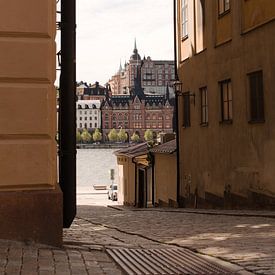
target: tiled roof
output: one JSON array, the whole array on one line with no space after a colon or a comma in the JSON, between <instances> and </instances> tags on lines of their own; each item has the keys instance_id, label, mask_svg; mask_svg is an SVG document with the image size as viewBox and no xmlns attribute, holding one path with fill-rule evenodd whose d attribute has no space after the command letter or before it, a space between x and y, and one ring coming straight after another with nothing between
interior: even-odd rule
<instances>
[{"instance_id":1,"label":"tiled roof","mask_svg":"<svg viewBox=\"0 0 275 275\"><path fill-rule=\"evenodd\" d=\"M139 156L145 154L147 154L149 152L147 142L143 142L145 143L140 143L132 146L115 151L114 153L116 156L121 155L129 157L134 157Z\"/></svg>"},{"instance_id":2,"label":"tiled roof","mask_svg":"<svg viewBox=\"0 0 275 275\"><path fill-rule=\"evenodd\" d=\"M154 153L158 153L169 154L174 153L176 150L176 139L169 141L160 145L153 147L155 148L150 149L150 152Z\"/></svg>"}]
</instances>

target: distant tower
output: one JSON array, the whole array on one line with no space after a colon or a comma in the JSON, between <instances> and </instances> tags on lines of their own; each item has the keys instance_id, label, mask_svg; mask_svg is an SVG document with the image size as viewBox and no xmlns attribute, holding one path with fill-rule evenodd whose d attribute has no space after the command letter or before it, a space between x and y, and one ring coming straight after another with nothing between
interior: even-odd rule
<instances>
[{"instance_id":1,"label":"distant tower","mask_svg":"<svg viewBox=\"0 0 275 275\"><path fill-rule=\"evenodd\" d=\"M134 48L133 53L130 58L129 63L129 85L130 89L134 87L134 79L136 78L137 74L138 67L141 63L141 58L138 52L136 41L136 39L135 38L134 44Z\"/></svg>"}]
</instances>

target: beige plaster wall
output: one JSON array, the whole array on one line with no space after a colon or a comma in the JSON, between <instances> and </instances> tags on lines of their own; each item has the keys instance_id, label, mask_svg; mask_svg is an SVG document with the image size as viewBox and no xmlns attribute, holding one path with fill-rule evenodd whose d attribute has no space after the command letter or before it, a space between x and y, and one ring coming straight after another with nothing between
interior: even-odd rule
<instances>
[{"instance_id":1,"label":"beige plaster wall","mask_svg":"<svg viewBox=\"0 0 275 275\"><path fill-rule=\"evenodd\" d=\"M0 190L47 189L53 189L56 185L56 143L54 138L56 133L56 98L54 86L55 74L55 10L56 2L52 0L28 0L22 1L11 0L0 2L0 95L0 164L1 168L0 175Z\"/></svg>"},{"instance_id":2,"label":"beige plaster wall","mask_svg":"<svg viewBox=\"0 0 275 275\"><path fill-rule=\"evenodd\" d=\"M155 194L155 201L157 202L160 200L168 204L169 203L169 199L175 201L176 203L177 199L176 192L177 192L176 179L176 155L175 153L171 154L162 154L156 153L154 154L155 158Z\"/></svg>"},{"instance_id":3,"label":"beige plaster wall","mask_svg":"<svg viewBox=\"0 0 275 275\"><path fill-rule=\"evenodd\" d=\"M125 204L128 205L134 205L135 203L135 166L133 162L132 164L132 159L124 156L117 156L117 162L119 166L119 185L118 189L119 189L118 197L119 203Z\"/></svg>"},{"instance_id":4,"label":"beige plaster wall","mask_svg":"<svg viewBox=\"0 0 275 275\"><path fill-rule=\"evenodd\" d=\"M0 239L13 239L13 240L43 243L61 247L62 241L63 208L62 201L62 193L57 183L56 143L55 139L56 129L56 91L54 86L55 76L55 65L56 55L55 36L56 0L10 0L8 1L0 1L0 131L0 212L1 219L0 230Z\"/></svg>"},{"instance_id":5,"label":"beige plaster wall","mask_svg":"<svg viewBox=\"0 0 275 275\"><path fill-rule=\"evenodd\" d=\"M248 1L243 1L242 11L243 11L242 23L242 27L243 31L247 31L259 26L271 20L275 19L275 1L269 0L250 0Z\"/></svg>"}]
</instances>

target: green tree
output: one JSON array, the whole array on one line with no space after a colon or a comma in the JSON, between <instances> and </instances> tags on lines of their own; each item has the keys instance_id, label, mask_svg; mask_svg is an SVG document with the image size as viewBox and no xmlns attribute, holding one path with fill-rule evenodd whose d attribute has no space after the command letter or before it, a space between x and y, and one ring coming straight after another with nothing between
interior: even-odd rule
<instances>
[{"instance_id":1,"label":"green tree","mask_svg":"<svg viewBox=\"0 0 275 275\"><path fill-rule=\"evenodd\" d=\"M102 135L98 128L97 128L93 134L93 136L92 136L94 141L97 142L101 141L102 139Z\"/></svg>"},{"instance_id":2,"label":"green tree","mask_svg":"<svg viewBox=\"0 0 275 275\"><path fill-rule=\"evenodd\" d=\"M109 141L114 142L116 142L118 140L118 136L117 132L114 128L108 133L108 137Z\"/></svg>"},{"instance_id":3,"label":"green tree","mask_svg":"<svg viewBox=\"0 0 275 275\"><path fill-rule=\"evenodd\" d=\"M76 139L77 143L80 143L81 141L82 140L80 131L77 130L76 135Z\"/></svg>"},{"instance_id":4,"label":"green tree","mask_svg":"<svg viewBox=\"0 0 275 275\"><path fill-rule=\"evenodd\" d=\"M124 129L121 128L118 133L118 137L119 141L124 142L127 140L127 134Z\"/></svg>"},{"instance_id":5,"label":"green tree","mask_svg":"<svg viewBox=\"0 0 275 275\"><path fill-rule=\"evenodd\" d=\"M131 140L134 142L138 142L140 139L139 135L137 133L133 133L132 137L131 135Z\"/></svg>"},{"instance_id":6,"label":"green tree","mask_svg":"<svg viewBox=\"0 0 275 275\"><path fill-rule=\"evenodd\" d=\"M148 142L153 140L153 134L152 130L147 129L145 132L144 137L144 139Z\"/></svg>"},{"instance_id":7,"label":"green tree","mask_svg":"<svg viewBox=\"0 0 275 275\"><path fill-rule=\"evenodd\" d=\"M87 129L84 129L81 135L81 138L83 142L87 143L91 141L92 137L90 133L89 133Z\"/></svg>"}]
</instances>

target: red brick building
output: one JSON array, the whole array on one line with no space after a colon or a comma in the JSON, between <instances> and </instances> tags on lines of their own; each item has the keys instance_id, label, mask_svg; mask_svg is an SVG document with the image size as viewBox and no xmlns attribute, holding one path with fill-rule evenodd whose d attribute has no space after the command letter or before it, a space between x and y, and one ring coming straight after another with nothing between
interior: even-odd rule
<instances>
[{"instance_id":1,"label":"red brick building","mask_svg":"<svg viewBox=\"0 0 275 275\"><path fill-rule=\"evenodd\" d=\"M118 129L122 128L126 130L128 137L131 137L133 133L137 133L143 140L144 133L148 128L157 134L161 132L169 133L173 132L173 126L174 98L170 98L168 85L167 87L165 95L151 95L145 94L141 84L141 66L137 66L137 67L134 87L130 90L130 94L126 95L110 95L110 86L101 107L102 111L102 129L105 140L107 139L107 135L111 129Z\"/></svg>"}]
</instances>

